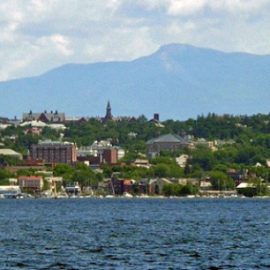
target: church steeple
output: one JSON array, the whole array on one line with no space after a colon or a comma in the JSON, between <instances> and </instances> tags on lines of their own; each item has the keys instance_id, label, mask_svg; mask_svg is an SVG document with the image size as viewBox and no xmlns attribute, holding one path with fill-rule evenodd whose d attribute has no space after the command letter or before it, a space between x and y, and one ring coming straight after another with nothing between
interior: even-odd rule
<instances>
[{"instance_id":1,"label":"church steeple","mask_svg":"<svg viewBox=\"0 0 270 270\"><path fill-rule=\"evenodd\" d=\"M113 118L111 111L111 108L110 101L108 101L106 109L106 114L104 118L104 121L112 120Z\"/></svg>"}]
</instances>

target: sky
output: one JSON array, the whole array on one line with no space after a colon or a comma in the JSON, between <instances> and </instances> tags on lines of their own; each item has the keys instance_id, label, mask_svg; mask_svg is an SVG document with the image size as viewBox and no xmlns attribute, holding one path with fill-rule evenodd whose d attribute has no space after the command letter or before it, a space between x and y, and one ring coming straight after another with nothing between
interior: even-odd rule
<instances>
[{"instance_id":1,"label":"sky","mask_svg":"<svg viewBox=\"0 0 270 270\"><path fill-rule=\"evenodd\" d=\"M0 5L0 81L42 74L50 69L68 63L88 63L117 60L130 60L153 53L162 45L172 43L182 43L225 51L238 51L259 54L270 54L270 0L264 0L109 0L1 0Z\"/></svg>"}]
</instances>

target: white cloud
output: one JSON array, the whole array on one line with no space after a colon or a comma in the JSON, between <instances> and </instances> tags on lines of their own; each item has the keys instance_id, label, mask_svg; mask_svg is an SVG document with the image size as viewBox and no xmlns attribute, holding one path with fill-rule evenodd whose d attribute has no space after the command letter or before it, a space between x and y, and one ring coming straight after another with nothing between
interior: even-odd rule
<instances>
[{"instance_id":1,"label":"white cloud","mask_svg":"<svg viewBox=\"0 0 270 270\"><path fill-rule=\"evenodd\" d=\"M257 12L263 11L265 7L269 7L270 5L269 0L146 0L142 1L140 0L139 3L140 5L152 10L157 9L162 7L166 9L168 14L174 16L183 15L185 16L195 14L202 11L207 8L213 11L220 11L234 14L239 13L248 13L253 14Z\"/></svg>"},{"instance_id":2,"label":"white cloud","mask_svg":"<svg viewBox=\"0 0 270 270\"><path fill-rule=\"evenodd\" d=\"M268 37L270 33L270 19L268 15L270 11L270 0L264 0L140 0L136 1L128 0L28 0L10 0L0 2L0 59L1 63L0 74L0 80L39 74L51 68L70 62L89 62L133 59L140 56L149 54L165 43L188 43L198 46L209 47L227 51L241 50L256 53L270 53Z\"/></svg>"},{"instance_id":3,"label":"white cloud","mask_svg":"<svg viewBox=\"0 0 270 270\"><path fill-rule=\"evenodd\" d=\"M173 15L189 15L197 12L201 10L205 7L206 3L206 0L187 0L189 1L183 0L172 0L169 2L168 9L168 14Z\"/></svg>"}]
</instances>

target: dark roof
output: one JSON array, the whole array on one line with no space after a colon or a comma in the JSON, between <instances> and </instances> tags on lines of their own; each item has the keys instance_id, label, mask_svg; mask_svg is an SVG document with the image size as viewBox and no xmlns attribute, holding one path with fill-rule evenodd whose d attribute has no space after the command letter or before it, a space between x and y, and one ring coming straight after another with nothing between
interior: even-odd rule
<instances>
[{"instance_id":1,"label":"dark roof","mask_svg":"<svg viewBox=\"0 0 270 270\"><path fill-rule=\"evenodd\" d=\"M165 135L160 136L157 138L155 138L148 141L147 142L146 144L161 143L167 143L165 142L174 143L178 143L187 144L188 142L189 141L185 138L183 138L177 135L171 134L167 134Z\"/></svg>"},{"instance_id":2,"label":"dark roof","mask_svg":"<svg viewBox=\"0 0 270 270\"><path fill-rule=\"evenodd\" d=\"M44 122L44 120L50 122L54 122L65 121L65 113L60 113L57 111L53 112L49 112L49 113L45 111L46 112L36 113L31 113L33 112L28 113L24 113L23 116L23 120L40 120L40 117Z\"/></svg>"}]
</instances>

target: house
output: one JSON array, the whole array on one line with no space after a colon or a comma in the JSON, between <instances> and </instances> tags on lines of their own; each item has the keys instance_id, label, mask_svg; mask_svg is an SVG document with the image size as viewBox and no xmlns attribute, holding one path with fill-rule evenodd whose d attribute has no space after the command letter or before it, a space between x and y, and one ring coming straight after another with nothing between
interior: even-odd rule
<instances>
[{"instance_id":1,"label":"house","mask_svg":"<svg viewBox=\"0 0 270 270\"><path fill-rule=\"evenodd\" d=\"M149 162L149 160L145 159L137 159L131 164L134 166L138 167L145 168L149 169L151 166Z\"/></svg>"},{"instance_id":2,"label":"house","mask_svg":"<svg viewBox=\"0 0 270 270\"><path fill-rule=\"evenodd\" d=\"M207 191L212 189L212 185L210 181L208 180L204 180L200 181L200 186L199 186L201 191Z\"/></svg>"},{"instance_id":3,"label":"house","mask_svg":"<svg viewBox=\"0 0 270 270\"><path fill-rule=\"evenodd\" d=\"M150 157L154 157L160 154L161 151L167 151L174 152L178 150L186 147L189 145L189 141L187 137L181 137L177 135L171 134L161 135L160 137L149 140L146 144L147 148L147 155Z\"/></svg>"},{"instance_id":4,"label":"house","mask_svg":"<svg viewBox=\"0 0 270 270\"><path fill-rule=\"evenodd\" d=\"M124 179L123 182L123 193L133 193L137 190L135 190L136 181L132 179Z\"/></svg>"},{"instance_id":5,"label":"house","mask_svg":"<svg viewBox=\"0 0 270 270\"><path fill-rule=\"evenodd\" d=\"M162 178L158 178L156 179L150 179L149 184L149 194L152 195L159 195L163 193L163 189L164 185L168 184L172 184L172 181L168 180L170 179Z\"/></svg>"},{"instance_id":6,"label":"house","mask_svg":"<svg viewBox=\"0 0 270 270\"><path fill-rule=\"evenodd\" d=\"M185 168L186 165L189 158L189 156L185 154L182 155L176 158L176 162L181 168Z\"/></svg>"},{"instance_id":7,"label":"house","mask_svg":"<svg viewBox=\"0 0 270 270\"><path fill-rule=\"evenodd\" d=\"M42 190L42 189L44 185L43 178L40 176L19 176L18 179L18 183L20 187L22 190L27 189L27 190L38 191Z\"/></svg>"},{"instance_id":8,"label":"house","mask_svg":"<svg viewBox=\"0 0 270 270\"><path fill-rule=\"evenodd\" d=\"M199 186L200 184L200 179L196 178L179 178L176 182L181 185L185 185L190 184L194 186Z\"/></svg>"}]
</instances>

